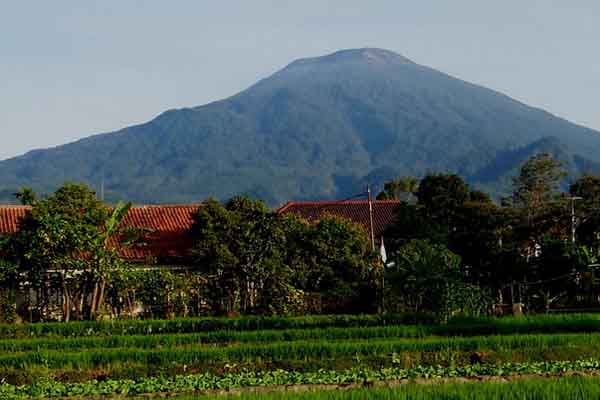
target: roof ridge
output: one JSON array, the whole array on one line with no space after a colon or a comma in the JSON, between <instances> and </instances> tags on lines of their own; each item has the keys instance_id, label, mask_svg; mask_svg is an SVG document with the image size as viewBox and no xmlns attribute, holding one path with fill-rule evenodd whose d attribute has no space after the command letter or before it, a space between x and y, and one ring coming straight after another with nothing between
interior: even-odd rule
<instances>
[{"instance_id":1,"label":"roof ridge","mask_svg":"<svg viewBox=\"0 0 600 400\"><path fill-rule=\"evenodd\" d=\"M332 204L350 204L354 203L358 204L363 203L367 203L370 201L366 199L362 200L348 199L350 200L318 200L310 201L311 200L304 201L290 201L286 203L283 207L287 207L291 205L309 205ZM391 199L387 199L381 200L373 199L372 202L375 203L389 203L393 204L402 202L402 200Z\"/></svg>"},{"instance_id":2,"label":"roof ridge","mask_svg":"<svg viewBox=\"0 0 600 400\"><path fill-rule=\"evenodd\" d=\"M150 204L146 205L143 204L139 205L132 205L132 208L142 209L143 208L171 208L182 207L180 208L187 207L185 208L192 207L199 207L203 205L203 203L192 203L188 204L166 204L154 205ZM29 205L20 205L0 204L0 208L9 209L30 209L33 207ZM106 205L107 208L112 208L116 207L116 205Z\"/></svg>"},{"instance_id":3,"label":"roof ridge","mask_svg":"<svg viewBox=\"0 0 600 400\"><path fill-rule=\"evenodd\" d=\"M198 207L203 206L203 203L190 203L184 204L186 203L182 204L134 204L133 203L132 208L136 208L140 209L145 208L181 208Z\"/></svg>"},{"instance_id":4,"label":"roof ridge","mask_svg":"<svg viewBox=\"0 0 600 400\"><path fill-rule=\"evenodd\" d=\"M289 201L275 211L278 215L287 211L291 208L297 206L328 206L341 205L364 204L368 204L369 200L366 199L362 200L350 199L345 200L319 200L293 201ZM372 200L372 204L399 204L403 201L394 199L376 200Z\"/></svg>"}]
</instances>

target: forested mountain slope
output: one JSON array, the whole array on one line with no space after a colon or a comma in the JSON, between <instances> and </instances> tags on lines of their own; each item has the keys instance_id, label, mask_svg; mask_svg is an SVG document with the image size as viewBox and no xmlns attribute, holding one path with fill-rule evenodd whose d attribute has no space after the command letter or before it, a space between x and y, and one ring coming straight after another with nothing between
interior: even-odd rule
<instances>
[{"instance_id":1,"label":"forested mountain slope","mask_svg":"<svg viewBox=\"0 0 600 400\"><path fill-rule=\"evenodd\" d=\"M41 192L51 191L65 181L83 182L97 188L104 181L107 200L129 199L139 203L170 203L200 201L210 196L224 199L243 192L276 205L290 199L340 198L361 191L363 183L377 184L396 175L421 175L428 171L455 172L491 191L501 193L517 162L529 154L544 150L554 151L568 162L574 173L596 169L600 162L600 133L571 123L539 109L525 105L497 92L459 80L386 50L366 48L340 51L327 56L298 60L246 90L229 98L202 106L168 111L149 122L50 149L33 151L22 156L0 162L0 200L7 201L20 186L28 185Z\"/></svg>"}]
</instances>

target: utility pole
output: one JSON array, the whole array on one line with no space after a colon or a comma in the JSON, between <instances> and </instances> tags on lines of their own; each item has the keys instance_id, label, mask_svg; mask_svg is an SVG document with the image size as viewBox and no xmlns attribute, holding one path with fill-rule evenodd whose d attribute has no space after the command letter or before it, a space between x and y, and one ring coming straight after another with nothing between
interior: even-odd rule
<instances>
[{"instance_id":1,"label":"utility pole","mask_svg":"<svg viewBox=\"0 0 600 400\"><path fill-rule=\"evenodd\" d=\"M373 212L372 195L370 185L367 185L368 201L369 208L370 228L370 236L372 248L373 253L375 250L375 246L374 229L373 216Z\"/></svg>"},{"instance_id":2,"label":"utility pole","mask_svg":"<svg viewBox=\"0 0 600 400\"><path fill-rule=\"evenodd\" d=\"M570 197L571 203L571 223L572 243L573 249L575 249L576 241L576 228L575 207L575 201L578 200L582 200L582 197L572 196Z\"/></svg>"},{"instance_id":3,"label":"utility pole","mask_svg":"<svg viewBox=\"0 0 600 400\"><path fill-rule=\"evenodd\" d=\"M103 203L105 199L105 190L104 179L104 175L103 173L101 180L100 195L100 199Z\"/></svg>"},{"instance_id":4,"label":"utility pole","mask_svg":"<svg viewBox=\"0 0 600 400\"><path fill-rule=\"evenodd\" d=\"M572 272L576 283L579 283L579 275L576 268L575 262L576 240L576 230L575 207L575 200L582 200L582 197L572 196L570 197L571 203L571 230L572 238L571 236L572 242Z\"/></svg>"},{"instance_id":5,"label":"utility pole","mask_svg":"<svg viewBox=\"0 0 600 400\"><path fill-rule=\"evenodd\" d=\"M387 259L387 255L385 249L383 236L381 236L380 252L381 268L381 310L380 310L382 314L385 313L385 274Z\"/></svg>"}]
</instances>

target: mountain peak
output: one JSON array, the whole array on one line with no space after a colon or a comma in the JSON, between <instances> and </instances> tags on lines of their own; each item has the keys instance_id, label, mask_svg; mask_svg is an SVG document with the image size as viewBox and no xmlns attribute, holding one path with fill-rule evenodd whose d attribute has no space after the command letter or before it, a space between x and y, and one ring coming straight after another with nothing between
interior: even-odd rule
<instances>
[{"instance_id":1,"label":"mountain peak","mask_svg":"<svg viewBox=\"0 0 600 400\"><path fill-rule=\"evenodd\" d=\"M299 60L232 97L202 106L170 111L149 122L51 149L37 151L24 156L0 162L0 201L12 199L21 186L29 186L41 193L51 193L65 181L84 182L96 187L103 182L108 201L129 200L138 203L175 203L200 201L210 196L225 199L243 193L275 205L291 199L300 200L346 198L360 190L366 183L380 185L382 181L395 176L421 176L429 171L455 172L470 182L499 194L510 189L507 184L519 163L531 154L548 152L568 162L573 171L600 171L600 133L577 126L491 90L468 83L409 60L391 51L373 48L343 50L324 56Z\"/></svg>"},{"instance_id":2,"label":"mountain peak","mask_svg":"<svg viewBox=\"0 0 600 400\"><path fill-rule=\"evenodd\" d=\"M364 62L374 64L415 64L411 60L399 54L389 50L377 48L370 48L349 49L340 50L327 55L316 57L299 59L291 63L289 66L300 66L324 64L332 64L351 62Z\"/></svg>"}]
</instances>

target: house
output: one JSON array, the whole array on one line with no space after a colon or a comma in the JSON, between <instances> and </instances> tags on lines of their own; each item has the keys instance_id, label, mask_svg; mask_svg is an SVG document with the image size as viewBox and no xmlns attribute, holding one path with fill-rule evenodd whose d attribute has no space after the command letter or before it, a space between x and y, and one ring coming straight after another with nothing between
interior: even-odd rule
<instances>
[{"instance_id":1,"label":"house","mask_svg":"<svg viewBox=\"0 0 600 400\"><path fill-rule=\"evenodd\" d=\"M188 263L191 256L192 240L187 233L192 225L192 216L200 208L199 204L191 205L162 205L136 206L132 207L122 221L121 230L125 232L133 230L140 240L133 240L131 245L120 247L121 256L127 261L138 264L178 265ZM18 229L19 220L31 209L26 206L0 206L0 234L14 234Z\"/></svg>"},{"instance_id":2,"label":"house","mask_svg":"<svg viewBox=\"0 0 600 400\"><path fill-rule=\"evenodd\" d=\"M187 265L191 257L192 239L187 233L192 225L192 216L201 207L200 203L188 205L152 205L132 207L121 224L122 231L135 230L142 239L120 249L121 256L127 261L138 264L173 265ZM364 227L366 231L370 232L369 202L365 200L350 200L346 201L291 201L275 211L280 215L293 214L312 222L318 220L327 214L346 218ZM373 207L373 234L378 241L388 226L393 222L395 212L401 201L395 200L375 200L371 203ZM18 230L19 220L31 209L26 206L0 206L0 234L12 234Z\"/></svg>"},{"instance_id":3,"label":"house","mask_svg":"<svg viewBox=\"0 0 600 400\"><path fill-rule=\"evenodd\" d=\"M190 205L169 205L133 206L122 220L120 236L113 239L113 244L119 251L124 260L142 270L175 270L183 272L193 266L193 239L189 233L193 223L193 215L202 207L199 203ZM62 272L47 270L48 277L43 286L32 288L23 282L16 295L16 315L27 316L31 320L60 320L66 314L63 288L59 284ZM366 232L370 232L370 207L367 201L316 201L312 202L290 202L276 211L279 216L293 214L310 221L316 221L328 214L346 218L364 227ZM374 201L372 205L373 233L378 240L387 227L393 220L396 207L401 203L397 201ZM22 206L0 206L0 235L10 235L18 231L20 221L30 211L30 207ZM150 311L153 307L132 301L125 306L116 306L111 310L112 315L134 315ZM127 245L120 244L127 241Z\"/></svg>"},{"instance_id":4,"label":"house","mask_svg":"<svg viewBox=\"0 0 600 400\"><path fill-rule=\"evenodd\" d=\"M122 258L139 269L145 270L152 269L187 270L192 263L192 251L193 241L188 233L193 223L193 216L201 205L161 205L159 206L135 206L130 209L121 222L119 237L111 239L113 246L118 249ZM15 313L20 317L28 316L29 320L60 320L66 315L63 289L60 284L61 272L47 270L47 278L41 287L30 287L23 281L15 294ZM17 233L20 221L31 209L26 206L0 206L0 235L8 235ZM131 316L148 311L145 307L133 301L125 313L122 308L113 310L114 315L127 315ZM121 245L125 240L128 245Z\"/></svg>"},{"instance_id":5,"label":"house","mask_svg":"<svg viewBox=\"0 0 600 400\"><path fill-rule=\"evenodd\" d=\"M346 218L360 225L370 234L370 217L369 204L368 200L348 200L346 201L293 201L289 202L277 210L278 215L294 214L311 222L317 221L326 215L331 215ZM383 235L388 226L392 224L394 220L396 211L401 202L398 200L373 200L372 205L373 227L373 235L377 242Z\"/></svg>"}]
</instances>

